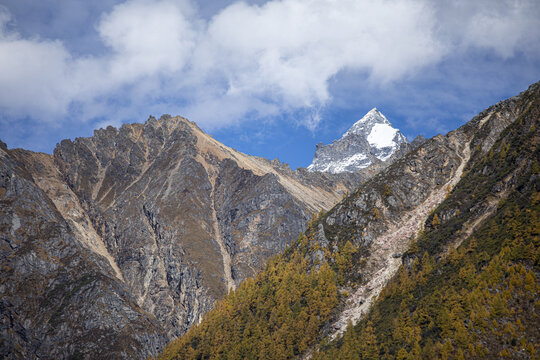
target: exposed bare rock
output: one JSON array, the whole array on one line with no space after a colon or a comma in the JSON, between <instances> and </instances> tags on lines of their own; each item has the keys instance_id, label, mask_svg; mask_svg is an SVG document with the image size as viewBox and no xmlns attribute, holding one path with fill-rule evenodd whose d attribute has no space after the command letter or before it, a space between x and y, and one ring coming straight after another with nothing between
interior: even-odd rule
<instances>
[{"instance_id":1,"label":"exposed bare rock","mask_svg":"<svg viewBox=\"0 0 540 360\"><path fill-rule=\"evenodd\" d=\"M114 264L92 232L83 215L78 228L74 222L79 210L68 188L52 186L47 179L50 174L44 169L42 183L58 191L57 205L70 216L66 220L52 201L36 184L26 166L3 148L0 153L0 259L2 274L0 281L0 357L9 359L66 358L90 353L95 358L118 358L143 357L162 347L167 339L165 332L157 319L137 305L127 286L120 279ZM37 160L42 159L47 155L34 154ZM87 235L88 242L80 240Z\"/></svg>"},{"instance_id":2,"label":"exposed bare rock","mask_svg":"<svg viewBox=\"0 0 540 360\"><path fill-rule=\"evenodd\" d=\"M94 137L62 141L51 155L1 147L2 183L0 188L2 221L0 229L3 273L1 289L2 342L0 346L0 354L8 358L58 357L65 358L73 355L85 358L144 358L156 353L168 340L182 334L230 290L262 268L268 258L280 252L304 230L313 213L329 209L376 170L346 176L309 172L304 169L293 171L285 164L243 154L222 144L203 132L193 123L181 117L164 116L158 120L151 116L145 124L127 124L118 129L111 127L95 131Z\"/></svg>"},{"instance_id":3,"label":"exposed bare rock","mask_svg":"<svg viewBox=\"0 0 540 360\"><path fill-rule=\"evenodd\" d=\"M358 267L356 277L361 279L333 325L327 328L332 338L342 334L348 321L355 323L365 315L380 292L402 263L401 254L406 252L417 233L421 230L432 211L441 203L475 162L487 154L506 128L521 116L538 117L536 113L531 114L531 105L537 113L537 101L540 96L540 84L534 84L524 93L489 108L458 129L444 136L440 135L424 141L409 153L372 178L351 196L339 204L322 218L326 237L335 243L352 240L364 250L365 255L363 265ZM498 200L505 195L501 194L484 203L477 205L484 210L470 210L483 215L475 216L468 225L470 232L488 216L490 211L496 208ZM451 212L442 212L439 221L445 221L453 216ZM496 183L501 193L506 186L502 183ZM463 236L468 235L466 229Z\"/></svg>"}]
</instances>

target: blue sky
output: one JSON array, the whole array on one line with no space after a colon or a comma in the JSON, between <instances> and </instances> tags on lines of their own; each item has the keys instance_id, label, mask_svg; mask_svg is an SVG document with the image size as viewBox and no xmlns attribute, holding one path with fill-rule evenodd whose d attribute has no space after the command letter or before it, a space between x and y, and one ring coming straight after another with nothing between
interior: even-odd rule
<instances>
[{"instance_id":1,"label":"blue sky","mask_svg":"<svg viewBox=\"0 0 540 360\"><path fill-rule=\"evenodd\" d=\"M226 144L247 153L288 162L293 168L309 165L317 142L328 143L336 139L369 110L375 106L410 139L419 134L429 137L454 129L488 106L518 93L540 79L540 3L534 0L508 1L346 0L214 1L168 0L87 1L33 0L0 0L0 138L10 146L48 152L62 139L90 135L95 128L129 122L143 122L150 115L168 114L185 116Z\"/></svg>"}]
</instances>

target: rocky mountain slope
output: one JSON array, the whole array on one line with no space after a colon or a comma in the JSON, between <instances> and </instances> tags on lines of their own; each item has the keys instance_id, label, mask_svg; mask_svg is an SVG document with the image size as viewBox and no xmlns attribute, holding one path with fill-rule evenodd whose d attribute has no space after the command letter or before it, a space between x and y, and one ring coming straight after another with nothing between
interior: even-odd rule
<instances>
[{"instance_id":1,"label":"rocky mountain slope","mask_svg":"<svg viewBox=\"0 0 540 360\"><path fill-rule=\"evenodd\" d=\"M407 139L402 135L400 131L394 128L384 115L374 108L352 126L341 138L326 146L321 143L317 144L316 150L312 164L307 169L311 171L317 171L334 173L353 172L363 169L373 164L377 164L390 159L395 153L406 153L409 149Z\"/></svg>"},{"instance_id":2,"label":"rocky mountain slope","mask_svg":"<svg viewBox=\"0 0 540 360\"><path fill-rule=\"evenodd\" d=\"M118 129L110 127L96 131L92 137L61 141L52 155L0 147L0 264L2 271L0 282L0 355L4 358L144 358L156 353L171 339L182 334L220 299L245 279L255 275L271 256L279 253L304 230L313 213L329 209L367 176L360 173L349 176L307 172L304 168L294 172L285 164L243 154L225 146L203 132L193 123L180 117L164 116L158 120L152 117L144 124L127 124Z\"/></svg>"},{"instance_id":3,"label":"rocky mountain slope","mask_svg":"<svg viewBox=\"0 0 540 360\"><path fill-rule=\"evenodd\" d=\"M540 90L537 83L527 92L503 105L507 110L516 111L516 120L502 132L495 144L486 152L478 142L471 150L471 158L461 179L444 200L429 216L423 230L400 258L402 264L397 273L383 289L373 307L358 317L366 317L354 328L350 322L343 338L322 347L316 359L356 358L367 359L453 358L458 359L534 359L540 350L540 334L538 330L540 279L540 166L540 132L538 127L540 118ZM351 304L362 298L351 296Z\"/></svg>"},{"instance_id":4,"label":"rocky mountain slope","mask_svg":"<svg viewBox=\"0 0 540 360\"><path fill-rule=\"evenodd\" d=\"M33 359L77 357L83 353L102 354L112 357L139 357L140 348L151 346L158 347L168 340L157 320L140 308L123 283L117 280L117 274L107 258L92 249L90 244L83 243L77 233L78 229L72 227L45 192L38 187L29 171L10 154L4 145L0 143L0 204L1 208L0 225L0 258L2 275L0 279L0 355L6 359ZM76 216L78 208L69 206L72 194L67 186L57 188L60 193L57 201L66 203L70 212Z\"/></svg>"},{"instance_id":5,"label":"rocky mountain slope","mask_svg":"<svg viewBox=\"0 0 540 360\"><path fill-rule=\"evenodd\" d=\"M399 159L329 211L312 222L305 234L279 257L275 258L254 281L246 282L205 317L205 321L190 330L187 335L169 345L160 358L259 358L271 354L276 359L296 357L361 358L463 357L466 352L472 359L499 356L531 358L538 351L538 333L534 325L538 315L538 203L540 83L534 84L524 93L486 109L468 123L446 135L427 140L401 159ZM497 276L491 282L483 282L490 274L479 273L480 281L472 281L492 255L517 250L513 256L504 258L511 262L496 262ZM475 316L465 300L470 298L465 289L453 286L456 275L463 279L470 279L468 290L484 293L488 300L480 303ZM511 279L514 263L522 262L523 270L518 269L527 280L513 284L523 290L513 292L504 279ZM471 326L479 311L483 319L496 327L493 333L477 333ZM468 252L476 267L444 273ZM506 216L502 231L512 236L508 241L490 228ZM456 295L447 304L434 303L442 297ZM421 313L415 313L417 301L425 301ZM348 331L345 339L341 335L356 323L360 328ZM401 279L410 271L415 282ZM479 340L472 348L463 339ZM487 321L484 313L496 307ZM418 265L427 250L425 265ZM528 356L521 348L531 347ZM368 314L371 323L362 322ZM490 350L487 344L499 343ZM496 295L504 289L505 297ZM423 286L429 280L429 291ZM522 325L510 328L509 323Z\"/></svg>"}]
</instances>

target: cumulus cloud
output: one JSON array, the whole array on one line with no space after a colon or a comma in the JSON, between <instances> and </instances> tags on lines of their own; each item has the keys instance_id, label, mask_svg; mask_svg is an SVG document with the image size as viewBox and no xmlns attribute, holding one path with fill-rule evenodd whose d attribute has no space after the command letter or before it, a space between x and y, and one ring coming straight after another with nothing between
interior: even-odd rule
<instances>
[{"instance_id":1,"label":"cumulus cloud","mask_svg":"<svg viewBox=\"0 0 540 360\"><path fill-rule=\"evenodd\" d=\"M195 45L196 34L190 22L185 18L181 8L174 3L168 2L131 1L115 7L111 13L104 15L98 27L98 31L105 44L109 46L113 53L110 63L110 72L116 82L134 81L141 76L149 76L159 73L167 73L177 71L183 68L189 59Z\"/></svg>"},{"instance_id":2,"label":"cumulus cloud","mask_svg":"<svg viewBox=\"0 0 540 360\"><path fill-rule=\"evenodd\" d=\"M0 108L16 116L34 116L39 119L41 113L56 114L58 109L66 107L70 102L68 79L72 58L59 41L23 39L17 34L12 34L6 31L6 25L12 18L5 8L0 8L0 85L3 90L0 99Z\"/></svg>"},{"instance_id":3,"label":"cumulus cloud","mask_svg":"<svg viewBox=\"0 0 540 360\"><path fill-rule=\"evenodd\" d=\"M183 114L207 126L222 126L247 119L271 117L286 112L313 110L312 115L300 118L306 127L315 128L321 119L319 109L332 100L328 83L343 71L360 73L367 85L382 87L404 78L413 76L426 67L435 65L453 54L474 49L487 49L503 59L525 53L538 56L540 47L537 30L540 6L534 1L459 1L438 3L419 0L387 0L383 1L353 0L273 0L260 5L234 2L209 19L202 18L194 2L167 0L129 0L114 7L95 20L95 30L106 50L95 54L72 54L61 40L21 36L16 29L7 28L10 17L6 9L0 10L0 85L4 90L0 98L0 110L5 116L22 117L30 116L37 121L53 121L76 113L80 121L114 116L118 122L150 111Z\"/></svg>"},{"instance_id":4,"label":"cumulus cloud","mask_svg":"<svg viewBox=\"0 0 540 360\"><path fill-rule=\"evenodd\" d=\"M5 89L9 89L0 98L0 107L9 114L33 116L38 120L47 121L66 114L73 102L81 103L85 109L87 104L95 104L103 97L111 96L131 85L130 95L141 96L151 91L159 91L159 84L155 81L161 76L171 74L183 68L188 60L194 46L196 33L183 14L191 12L189 7L170 2L130 1L117 6L97 22L96 28L103 42L111 50L102 56L89 55L77 57L72 56L61 41L57 40L42 39L38 37L25 39L15 32L9 31L6 25L12 18L5 8L0 13L0 85ZM98 115L89 109L88 115L93 116ZM106 112L110 110L101 106L96 107Z\"/></svg>"},{"instance_id":5,"label":"cumulus cloud","mask_svg":"<svg viewBox=\"0 0 540 360\"><path fill-rule=\"evenodd\" d=\"M329 100L327 81L342 69L349 68L366 71L374 81L391 81L439 58L441 54L441 45L432 37L433 19L425 14L423 6L407 1L380 2L342 1L317 1L289 0L270 2L260 7L237 3L225 9L211 21L196 56L197 63L203 68L212 68L223 73L228 79L227 93L267 96L280 102L287 107L310 107Z\"/></svg>"},{"instance_id":6,"label":"cumulus cloud","mask_svg":"<svg viewBox=\"0 0 540 360\"><path fill-rule=\"evenodd\" d=\"M463 0L453 0L455 1L439 2L434 6L435 14L439 26L436 37L452 46L452 50L461 52L471 50L471 48L490 50L502 58L507 58L520 53L538 56L540 52L540 42L538 38L538 28L540 24L540 4L533 0L477 0L473 1Z\"/></svg>"}]
</instances>

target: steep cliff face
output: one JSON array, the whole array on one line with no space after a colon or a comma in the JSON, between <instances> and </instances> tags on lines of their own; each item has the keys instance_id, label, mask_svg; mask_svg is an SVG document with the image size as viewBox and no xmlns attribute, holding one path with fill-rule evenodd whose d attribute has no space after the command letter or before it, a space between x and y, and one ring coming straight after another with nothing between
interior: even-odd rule
<instances>
[{"instance_id":1,"label":"steep cliff face","mask_svg":"<svg viewBox=\"0 0 540 360\"><path fill-rule=\"evenodd\" d=\"M81 215L76 198L67 186L46 182L50 175L53 179L58 175L51 166L50 157L44 154L29 154L20 152L16 157L4 147L0 149L0 256L2 275L0 279L0 356L10 359L67 358L88 353L97 358L116 357L141 357L140 350L147 348L159 349L167 340L166 335L158 321L136 304L136 300L122 281L118 281L118 275L107 257L100 254L100 243L91 243L96 239L89 236L88 241L81 238L81 232L92 232L88 218L81 218L80 227L74 226L73 219ZM35 166L42 171L43 177L37 180L57 194L56 201L52 202L47 194L36 184L25 162L19 162L27 156L36 156ZM71 218L65 219L61 213L69 213Z\"/></svg>"},{"instance_id":2,"label":"steep cliff face","mask_svg":"<svg viewBox=\"0 0 540 360\"><path fill-rule=\"evenodd\" d=\"M329 209L366 177L369 173L346 176L290 170L285 164L243 154L225 146L203 132L193 123L180 117L163 116L159 121L152 117L145 123L97 130L93 137L62 141L52 155L2 148L4 180L2 206L4 253L2 265L10 268L9 276L2 276L3 287L11 291L3 296L4 333L10 334L0 346L2 355L15 358L18 352L64 357L73 354L97 358L104 357L144 358L160 349L168 339L181 335L220 299L243 280L259 271L269 257L280 252L303 231L313 212ZM20 291L19 278L35 266L25 261L20 249L10 243L18 240L26 244L23 251L40 254L51 262L53 270L32 270L41 279L40 290L33 292L32 286ZM53 233L38 233L45 225L21 226L25 221L36 222L45 216L47 226L60 229ZM48 304L42 316L38 306L24 309L24 297ZM57 255L64 243L69 243L69 254ZM29 190L14 192L21 181ZM24 213L17 215L18 202L24 203ZM90 334L104 328L102 338ZM37 208L31 204L41 202L45 205Z\"/></svg>"},{"instance_id":3,"label":"steep cliff face","mask_svg":"<svg viewBox=\"0 0 540 360\"><path fill-rule=\"evenodd\" d=\"M337 205L311 223L305 234L251 282L246 284L210 313L202 324L191 329L187 335L168 346L161 358L201 358L222 356L249 358L271 353L276 358L311 357L323 342L341 337L349 323L356 324L366 316L385 287L401 268L412 267L422 286L422 273L418 271L418 261L423 254L419 249L428 251L432 262L448 257L455 262L451 254L480 229L497 213L508 218L519 213L519 207L507 207L504 212L497 212L511 195L530 204L521 207L527 214L520 219L528 226L526 244L518 238L513 241L521 247L517 253L526 253L529 267L538 257L537 241L538 227L536 218L538 198L538 151L540 107L540 84L534 84L526 92L489 108L455 131L424 141L406 155L369 180ZM387 341L396 333L388 329L396 322L387 313L402 313L406 322L415 310L415 297L421 297L421 290L403 295L411 287L409 282L406 289L388 290L385 308L371 317L379 324L381 317L387 321L378 328ZM418 337L406 327L389 352L387 348L375 349L388 358L399 358L400 345ZM524 336L537 343L537 332L528 317L536 311L527 305L517 318L529 329ZM509 336L501 336L506 318L497 317L498 335L485 337L490 342L499 341L498 350L503 351L499 339L511 343ZM451 328L438 325L425 330L435 342L440 334L454 336ZM511 295L516 305L531 298L518 292ZM431 316L434 322L442 319L425 307L419 317ZM343 352L334 357L331 351L327 358L349 358L350 353ZM486 265L486 255L479 252L479 267ZM434 276L436 280L442 290L446 276ZM493 248L494 241L487 236L484 249ZM509 223L507 227L520 237L515 224ZM393 296L401 296L405 303L395 303ZM356 351L364 339L357 335ZM434 275L441 274L446 268L441 265ZM532 290L536 289L538 282L532 277ZM458 273L460 277L469 276L469 272ZM457 326L467 327L467 320ZM445 295L435 292L434 298ZM335 344L338 348L347 340ZM491 293L500 292L492 287ZM369 358L379 358L378 353Z\"/></svg>"}]
</instances>

